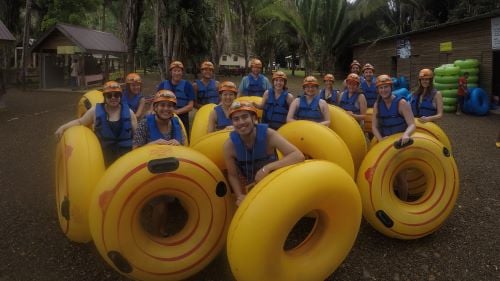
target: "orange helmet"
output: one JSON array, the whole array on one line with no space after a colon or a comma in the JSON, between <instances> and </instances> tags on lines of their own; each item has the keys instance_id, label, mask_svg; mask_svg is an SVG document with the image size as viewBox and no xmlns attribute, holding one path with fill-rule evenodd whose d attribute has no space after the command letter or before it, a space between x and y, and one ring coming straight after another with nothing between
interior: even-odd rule
<instances>
[{"instance_id":1,"label":"orange helmet","mask_svg":"<svg viewBox=\"0 0 500 281\"><path fill-rule=\"evenodd\" d=\"M176 102L176 97L174 93L172 91L163 89L161 90L159 90L154 96L153 101L153 105L159 102L166 101L168 101L174 103L175 106Z\"/></svg>"},{"instance_id":2,"label":"orange helmet","mask_svg":"<svg viewBox=\"0 0 500 281\"><path fill-rule=\"evenodd\" d=\"M425 78L432 79L433 77L433 71L429 69L422 69L421 71L420 69L419 75L419 79L423 79Z\"/></svg>"},{"instance_id":3,"label":"orange helmet","mask_svg":"<svg viewBox=\"0 0 500 281\"><path fill-rule=\"evenodd\" d=\"M126 78L125 80L127 84L136 83L142 83L142 80L139 74L135 73L130 73L126 76Z\"/></svg>"},{"instance_id":4,"label":"orange helmet","mask_svg":"<svg viewBox=\"0 0 500 281\"><path fill-rule=\"evenodd\" d=\"M333 81L331 82L335 81L334 75L330 74L326 74L323 79L325 81Z\"/></svg>"},{"instance_id":5,"label":"orange helmet","mask_svg":"<svg viewBox=\"0 0 500 281\"><path fill-rule=\"evenodd\" d=\"M273 81L278 78L281 78L285 80L286 82L287 80L287 75L282 71L277 71L273 73L272 78Z\"/></svg>"},{"instance_id":6,"label":"orange helmet","mask_svg":"<svg viewBox=\"0 0 500 281\"><path fill-rule=\"evenodd\" d=\"M224 91L230 91L236 94L237 93L237 89L235 84L233 82L229 81L223 81L219 86L219 94L223 92Z\"/></svg>"},{"instance_id":7,"label":"orange helmet","mask_svg":"<svg viewBox=\"0 0 500 281\"><path fill-rule=\"evenodd\" d=\"M114 81L107 81L103 86L103 94L109 93L116 92L122 93L122 89L120 86L118 82Z\"/></svg>"},{"instance_id":8,"label":"orange helmet","mask_svg":"<svg viewBox=\"0 0 500 281\"><path fill-rule=\"evenodd\" d=\"M251 68L252 67L255 67L262 68L262 62L258 59L252 59L250 63Z\"/></svg>"},{"instance_id":9,"label":"orange helmet","mask_svg":"<svg viewBox=\"0 0 500 281\"><path fill-rule=\"evenodd\" d=\"M382 85L391 85L392 87L392 80L390 76L385 74L381 74L383 75L379 75L376 79L376 87L378 87Z\"/></svg>"},{"instance_id":10,"label":"orange helmet","mask_svg":"<svg viewBox=\"0 0 500 281\"><path fill-rule=\"evenodd\" d=\"M256 116L257 114L257 110L251 103L243 101L235 101L231 104L229 114L230 119L232 115L233 114L240 111L248 111L254 113Z\"/></svg>"},{"instance_id":11,"label":"orange helmet","mask_svg":"<svg viewBox=\"0 0 500 281\"><path fill-rule=\"evenodd\" d=\"M357 83L358 84L360 84L360 78L357 74L353 73L351 73L347 76L346 81L346 82L351 81L353 81Z\"/></svg>"},{"instance_id":12,"label":"orange helmet","mask_svg":"<svg viewBox=\"0 0 500 281\"><path fill-rule=\"evenodd\" d=\"M183 66L182 62L178 61L175 61L171 62L171 63L169 67L169 70L171 70L176 67L178 67L182 69L183 70L184 70L184 66Z\"/></svg>"},{"instance_id":13,"label":"orange helmet","mask_svg":"<svg viewBox=\"0 0 500 281\"><path fill-rule=\"evenodd\" d=\"M303 83L303 87L308 86L314 86L318 87L319 85L319 83L318 83L316 78L313 76L308 76L304 78Z\"/></svg>"},{"instance_id":14,"label":"orange helmet","mask_svg":"<svg viewBox=\"0 0 500 281\"><path fill-rule=\"evenodd\" d=\"M200 68L201 70L205 69L209 69L214 70L214 66L212 62L206 61L202 63Z\"/></svg>"},{"instance_id":15,"label":"orange helmet","mask_svg":"<svg viewBox=\"0 0 500 281\"><path fill-rule=\"evenodd\" d=\"M370 63L366 63L363 67L362 71L364 72L365 70L370 69L371 69L374 73L375 69Z\"/></svg>"},{"instance_id":16,"label":"orange helmet","mask_svg":"<svg viewBox=\"0 0 500 281\"><path fill-rule=\"evenodd\" d=\"M356 60L353 60L350 66L351 68L355 65L356 65L361 68L361 64Z\"/></svg>"}]
</instances>

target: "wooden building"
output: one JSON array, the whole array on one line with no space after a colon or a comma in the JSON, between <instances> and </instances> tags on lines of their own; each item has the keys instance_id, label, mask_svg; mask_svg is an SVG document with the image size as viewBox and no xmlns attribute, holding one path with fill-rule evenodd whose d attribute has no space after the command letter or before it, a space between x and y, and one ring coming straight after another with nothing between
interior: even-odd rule
<instances>
[{"instance_id":1,"label":"wooden building","mask_svg":"<svg viewBox=\"0 0 500 281\"><path fill-rule=\"evenodd\" d=\"M80 86L87 86L92 83L97 83L101 84L107 75L107 69L109 65L109 56L113 55L119 57L126 52L126 46L121 40L111 33L94 30L82 27L59 23L43 34L34 44L31 50L34 53L40 53L39 60L40 88L52 88L67 87L69 83L69 76L71 60L76 59L79 65ZM106 59L101 61L94 56L97 54L104 55Z\"/></svg>"},{"instance_id":2,"label":"wooden building","mask_svg":"<svg viewBox=\"0 0 500 281\"><path fill-rule=\"evenodd\" d=\"M384 38L371 42L363 43L353 46L353 57L363 64L368 62L374 65L376 69L376 74L386 73L392 76L406 76L410 81L411 88L417 85L419 69L428 68L433 69L443 64L452 63L458 59L476 59L480 61L479 86L489 93L500 93L500 11L495 11L487 14L464 19L459 21L432 26L422 29Z\"/></svg>"}]
</instances>

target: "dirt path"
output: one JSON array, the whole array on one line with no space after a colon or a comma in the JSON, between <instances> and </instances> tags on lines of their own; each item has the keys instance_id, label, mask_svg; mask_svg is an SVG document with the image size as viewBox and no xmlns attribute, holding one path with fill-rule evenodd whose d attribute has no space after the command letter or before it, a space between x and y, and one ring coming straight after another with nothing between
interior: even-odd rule
<instances>
[{"instance_id":1,"label":"dirt path","mask_svg":"<svg viewBox=\"0 0 500 281\"><path fill-rule=\"evenodd\" d=\"M103 261L92 244L83 245L69 242L59 229L55 208L54 189L54 157L55 141L53 133L57 127L75 116L75 108L80 95L75 93L49 92L21 92L11 88L6 98L9 110L0 114L0 186L1 190L0 209L0 280L126 280ZM498 223L500 215L500 150L494 147L495 138L500 128L500 115L492 115L485 117L447 115L440 124L448 134L453 144L454 155L460 171L461 189L455 210L441 229L429 236L415 241L401 241L387 238L376 231L367 224L363 223L354 248L341 266L328 280L500 280L500 242L500 227ZM233 280L224 255L222 255L203 271L188 280ZM148 89L153 90L152 83Z\"/></svg>"}]
</instances>

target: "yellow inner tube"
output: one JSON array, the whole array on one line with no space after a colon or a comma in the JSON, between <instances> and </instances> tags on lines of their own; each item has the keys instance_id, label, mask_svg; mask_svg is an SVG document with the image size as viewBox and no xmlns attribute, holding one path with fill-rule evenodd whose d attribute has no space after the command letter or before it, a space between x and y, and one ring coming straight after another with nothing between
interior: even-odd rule
<instances>
[{"instance_id":1,"label":"yellow inner tube","mask_svg":"<svg viewBox=\"0 0 500 281\"><path fill-rule=\"evenodd\" d=\"M56 196L56 208L60 226L63 232L71 241L84 243L91 241L91 237L88 220L88 213L91 195L97 183L105 172L104 162L100 144L95 135L91 130L83 126L75 126L66 130L57 145L56 150L56 167L55 174L56 184L55 188Z\"/></svg>"},{"instance_id":2,"label":"yellow inner tube","mask_svg":"<svg viewBox=\"0 0 500 281\"><path fill-rule=\"evenodd\" d=\"M357 178L357 183L361 194L363 205L363 214L366 220L376 229L387 236L402 239L416 239L427 235L439 228L453 210L459 191L459 176L456 164L448 148L433 137L420 133L415 133L412 137L414 143L402 148L398 148L393 144L400 139L401 133L391 136L374 146L367 154L360 168ZM420 173L425 180L425 187L422 195L414 201L403 201L399 199L394 190L394 183L396 177L399 173L410 170L406 173ZM415 176L410 175L406 177L414 180Z\"/></svg>"},{"instance_id":3,"label":"yellow inner tube","mask_svg":"<svg viewBox=\"0 0 500 281\"><path fill-rule=\"evenodd\" d=\"M220 131L216 131L201 137L196 142L191 144L191 148L203 154L207 157L222 171L226 170L226 165L224 159L224 155L223 146L226 140L229 138L230 130L222 130Z\"/></svg>"},{"instance_id":4,"label":"yellow inner tube","mask_svg":"<svg viewBox=\"0 0 500 281\"><path fill-rule=\"evenodd\" d=\"M262 97L256 96L242 96L236 99L238 101L254 102L258 104L260 104L262 101ZM261 120L263 112L261 109L257 109L257 113L259 120Z\"/></svg>"},{"instance_id":5,"label":"yellow inner tube","mask_svg":"<svg viewBox=\"0 0 500 281\"><path fill-rule=\"evenodd\" d=\"M90 108L95 106L98 103L103 103L104 101L103 93L100 91L96 90L92 90L85 93L80 99L77 105L77 115L76 113L77 118L83 116L85 112L89 110Z\"/></svg>"},{"instance_id":6,"label":"yellow inner tube","mask_svg":"<svg viewBox=\"0 0 500 281\"><path fill-rule=\"evenodd\" d=\"M190 139L190 143L193 144L197 142L201 137L207 134L207 131L210 113L214 110L215 104L207 104L199 108L194 117L191 130Z\"/></svg>"},{"instance_id":7,"label":"yellow inner tube","mask_svg":"<svg viewBox=\"0 0 500 281\"><path fill-rule=\"evenodd\" d=\"M90 212L90 228L96 246L103 258L120 273L135 280L179 280L187 278L204 268L223 248L231 215L232 208L229 197L229 189L221 172L207 157L187 147L162 145L147 145L131 152L118 159L105 173L92 196ZM151 201L160 196L169 196L177 198L187 214L187 219L182 229L171 236L165 237L153 234L147 231L143 224L144 217L143 211Z\"/></svg>"},{"instance_id":8,"label":"yellow inner tube","mask_svg":"<svg viewBox=\"0 0 500 281\"><path fill-rule=\"evenodd\" d=\"M301 280L324 280L338 267L348 254L356 238L361 220L361 203L358 190L353 180L347 172L336 164L322 160L312 160L277 170L267 176L251 190L236 212L229 229L227 249L230 267L237 280L242 281L269 280L278 281ZM315 225L306 239L300 245L286 252L283 247L289 233L297 221L310 212L317 213Z\"/></svg>"},{"instance_id":9,"label":"yellow inner tube","mask_svg":"<svg viewBox=\"0 0 500 281\"><path fill-rule=\"evenodd\" d=\"M367 150L367 145L365 137L363 132L358 122L344 110L338 106L329 105L330 118L331 120L330 124L330 128L340 136L344 141L348 147L350 152L353 159L355 171L357 171L366 154Z\"/></svg>"},{"instance_id":10,"label":"yellow inner tube","mask_svg":"<svg viewBox=\"0 0 500 281\"><path fill-rule=\"evenodd\" d=\"M278 131L282 136L295 146L309 158L326 160L335 163L347 171L350 176L354 179L354 164L349 149L343 140L332 130L325 126L315 122L303 120L300 120L284 124Z\"/></svg>"}]
</instances>

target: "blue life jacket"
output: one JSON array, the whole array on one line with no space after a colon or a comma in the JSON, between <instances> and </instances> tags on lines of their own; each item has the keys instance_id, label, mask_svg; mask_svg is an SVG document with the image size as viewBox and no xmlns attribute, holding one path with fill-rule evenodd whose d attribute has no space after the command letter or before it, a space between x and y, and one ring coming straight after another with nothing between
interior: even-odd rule
<instances>
[{"instance_id":1,"label":"blue life jacket","mask_svg":"<svg viewBox=\"0 0 500 281\"><path fill-rule=\"evenodd\" d=\"M141 98L143 98L143 95L140 93L136 95L134 95L132 99L129 99L129 96L128 89L125 89L125 90L122 95L122 104L128 105L127 106L135 113L137 112L140 102Z\"/></svg>"},{"instance_id":2,"label":"blue life jacket","mask_svg":"<svg viewBox=\"0 0 500 281\"><path fill-rule=\"evenodd\" d=\"M349 95L347 88L343 93L340 101L340 105L344 110L353 112L355 114L360 114L360 110L359 105L357 106L356 104L359 96L359 92L354 93L350 98Z\"/></svg>"},{"instance_id":3,"label":"blue life jacket","mask_svg":"<svg viewBox=\"0 0 500 281\"><path fill-rule=\"evenodd\" d=\"M331 96L327 99L325 97L325 89L321 89L320 94L320 98L324 100L329 104L336 105L338 105L338 102L337 102L339 90L333 89L332 90Z\"/></svg>"},{"instance_id":4,"label":"blue life jacket","mask_svg":"<svg viewBox=\"0 0 500 281\"><path fill-rule=\"evenodd\" d=\"M372 81L369 87L366 79L362 79L360 85L367 102L367 107L372 108L377 98L376 78L372 77Z\"/></svg>"},{"instance_id":5,"label":"blue life jacket","mask_svg":"<svg viewBox=\"0 0 500 281\"><path fill-rule=\"evenodd\" d=\"M249 184L255 180L255 174L263 167L267 164L277 160L276 152L269 155L267 153L267 134L268 124L256 124L256 140L252 149L247 149L238 133L234 131L230 133L230 138L236 150L236 164L242 174L246 179Z\"/></svg>"},{"instance_id":6,"label":"blue life jacket","mask_svg":"<svg viewBox=\"0 0 500 281\"><path fill-rule=\"evenodd\" d=\"M436 89L432 89L429 95L427 95L423 98L421 102L420 101L420 97L415 94L412 94L410 101L411 108L413 113L415 117L430 116L436 115L437 113L437 109L433 104L433 100L437 92L437 90Z\"/></svg>"},{"instance_id":7,"label":"blue life jacket","mask_svg":"<svg viewBox=\"0 0 500 281\"><path fill-rule=\"evenodd\" d=\"M101 144L103 150L107 149L113 146L126 147L132 147L132 125L131 121L130 110L128 106L122 104L121 107L119 123L120 123L121 127L116 135L110 126L105 109L103 103L98 103L95 110L96 118L94 129L95 133L99 140Z\"/></svg>"},{"instance_id":8,"label":"blue life jacket","mask_svg":"<svg viewBox=\"0 0 500 281\"><path fill-rule=\"evenodd\" d=\"M298 120L308 120L316 122L322 122L324 119L321 112L320 105L319 107L320 96L318 95L315 96L309 105L307 104L307 100L305 95L300 97L298 110L296 110L294 118Z\"/></svg>"},{"instance_id":9,"label":"blue life jacket","mask_svg":"<svg viewBox=\"0 0 500 281\"><path fill-rule=\"evenodd\" d=\"M389 136L400 132L404 132L406 130L407 126L406 122L403 116L399 112L398 108L399 102L403 97L395 97L392 102L388 109L382 99L378 104L378 113L377 115L380 133L381 133L382 137Z\"/></svg>"},{"instance_id":10,"label":"blue life jacket","mask_svg":"<svg viewBox=\"0 0 500 281\"><path fill-rule=\"evenodd\" d=\"M219 95L216 86L216 81L213 79L211 79L206 87L201 80L196 80L197 88L198 86L197 99L197 103L201 105L209 104L210 103L219 104Z\"/></svg>"},{"instance_id":11,"label":"blue life jacket","mask_svg":"<svg viewBox=\"0 0 500 281\"><path fill-rule=\"evenodd\" d=\"M284 90L276 100L275 96L274 89L268 89L268 98L265 105L264 104L264 109L262 119L262 123L267 123L271 128L276 130L280 128L284 124L286 123L287 113L288 115L289 106L287 102L288 92L287 90Z\"/></svg>"},{"instance_id":12,"label":"blue life jacket","mask_svg":"<svg viewBox=\"0 0 500 281\"><path fill-rule=\"evenodd\" d=\"M221 130L227 127L232 125L232 120L226 116L222 107L222 105L217 105L214 109L216 112L217 119L216 130Z\"/></svg>"},{"instance_id":13,"label":"blue life jacket","mask_svg":"<svg viewBox=\"0 0 500 281\"><path fill-rule=\"evenodd\" d=\"M174 92L177 100L176 105L177 108L181 108L185 106L189 103L189 99L187 95L187 93L185 93L185 88L187 81L185 80L180 80L179 84L175 85L172 85L170 80L165 80L158 86L158 90L165 89Z\"/></svg>"},{"instance_id":14,"label":"blue life jacket","mask_svg":"<svg viewBox=\"0 0 500 281\"><path fill-rule=\"evenodd\" d=\"M259 74L258 79L254 79L252 75L253 74L248 74L247 77L248 84L246 88L245 87L244 92L243 94L247 96L258 96L262 97L266 89L264 87L264 76L261 74Z\"/></svg>"},{"instance_id":15,"label":"blue life jacket","mask_svg":"<svg viewBox=\"0 0 500 281\"><path fill-rule=\"evenodd\" d=\"M148 137L148 143L156 140L161 139L169 140L170 139L166 139L164 135L162 134L158 128L155 117L155 114L150 114L146 116L147 120L149 136ZM170 135L172 139L176 139L181 145L183 136L182 132L182 128L177 117L173 116L171 119L172 130Z\"/></svg>"}]
</instances>

